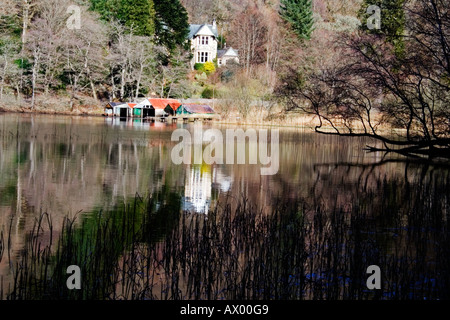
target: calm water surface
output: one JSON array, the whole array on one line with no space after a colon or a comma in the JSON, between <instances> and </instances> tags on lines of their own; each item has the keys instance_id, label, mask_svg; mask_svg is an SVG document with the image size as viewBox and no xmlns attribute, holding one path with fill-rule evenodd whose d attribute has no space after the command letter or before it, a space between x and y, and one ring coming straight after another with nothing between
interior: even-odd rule
<instances>
[{"instance_id":1,"label":"calm water surface","mask_svg":"<svg viewBox=\"0 0 450 320\"><path fill-rule=\"evenodd\" d=\"M262 214L270 215L271 209L281 201L300 201L307 215L313 218L315 212L335 212L337 207L343 215L351 215L355 208L364 208L371 218L363 223L373 226L373 232L384 236L372 238L386 255L406 246L411 239L424 242L429 249L425 252L413 247L409 252L426 260L426 265L416 266L422 270L415 280L428 287L439 279L435 258L443 246L439 239L430 239L431 229L412 234L401 231L420 227L409 213L426 203L426 207L418 210L425 215L433 213L431 220L446 224L448 214L449 174L447 168L408 163L394 157L386 157L381 153L365 153L362 148L375 142L366 139L325 136L316 134L307 129L280 128L279 169L277 175L265 176L260 175L261 165L233 165L227 164L175 165L171 159L171 150L177 144L171 140L172 132L178 128L192 129L194 124L143 123L139 121L123 121L101 118L11 114L0 114L0 229L5 239L9 237L9 254L4 250L0 264L0 275L8 282L12 274L11 263L19 258L28 233L32 228L37 217L44 211L51 216L56 238L64 218L85 215L100 210L108 210L116 205L131 203L137 194L143 198L167 188L179 195L182 209L191 214L208 215L217 204L248 199L249 203L259 208ZM224 132L239 126L204 124L203 129L214 127ZM445 298L447 293L441 290L435 296ZM329 231L317 230L315 236ZM446 275L441 278L442 283L449 280ZM396 217L390 225L389 215ZM414 294L413 299L422 297ZM319 255L322 262L326 258Z\"/></svg>"}]
</instances>

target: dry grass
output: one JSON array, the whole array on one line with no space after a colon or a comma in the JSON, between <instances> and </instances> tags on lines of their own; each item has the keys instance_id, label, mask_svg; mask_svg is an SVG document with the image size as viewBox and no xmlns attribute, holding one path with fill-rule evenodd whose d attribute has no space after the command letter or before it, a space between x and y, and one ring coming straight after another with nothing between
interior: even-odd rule
<instances>
[{"instance_id":1,"label":"dry grass","mask_svg":"<svg viewBox=\"0 0 450 320\"><path fill-rule=\"evenodd\" d=\"M31 113L51 114L72 115L101 115L103 112L103 103L99 101L95 101L93 98L85 96L80 96L78 100L75 103L72 111L70 107L70 98L65 96L57 96L49 95L51 96L40 95L36 97L36 103L34 109L30 108L31 102L29 99L18 99L13 96L5 96L0 102L0 111L10 112Z\"/></svg>"}]
</instances>

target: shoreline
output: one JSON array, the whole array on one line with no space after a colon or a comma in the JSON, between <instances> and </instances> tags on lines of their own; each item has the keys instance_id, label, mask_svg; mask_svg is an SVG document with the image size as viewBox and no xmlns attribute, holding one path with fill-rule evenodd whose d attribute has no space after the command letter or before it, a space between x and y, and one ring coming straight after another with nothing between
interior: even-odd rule
<instances>
[{"instance_id":1,"label":"shoreline","mask_svg":"<svg viewBox=\"0 0 450 320\"><path fill-rule=\"evenodd\" d=\"M228 119L223 119L219 113L220 119L214 119L207 122L222 125L236 125L247 126L270 127L274 127L292 129L311 130L311 132L316 132L315 128L318 124L316 117L311 115L297 113L282 115L278 118L267 121L259 117L256 121L242 120L238 114L233 113L228 115ZM78 106L74 111L50 109L43 109L38 107L32 110L29 107L7 108L0 106L0 113L8 113L36 115L49 115L68 116L84 118L86 117L109 118L103 114L103 108L99 107L84 107ZM388 134L399 133L405 129L387 128L379 128L379 133ZM328 130L332 130L332 127L324 125L322 128ZM131 117L128 119L136 119Z\"/></svg>"},{"instance_id":2,"label":"shoreline","mask_svg":"<svg viewBox=\"0 0 450 320\"><path fill-rule=\"evenodd\" d=\"M8 108L0 107L0 113L28 114L31 115L54 115L67 116L84 117L109 118L103 114L103 108L97 108L97 110L86 110L62 111L51 109L44 110L37 108L33 110L22 107L12 109ZM292 122L284 124L280 123L280 120L274 121L264 121L260 122L256 121L240 120L232 120L238 118L235 116L230 116L229 119L214 119L207 122L223 125L239 125L250 126L273 127L278 127L300 129L310 129L314 132L314 124L306 125L304 123L309 116L305 115L296 116L303 119L302 123L297 124ZM128 119L136 119L131 117Z\"/></svg>"}]
</instances>

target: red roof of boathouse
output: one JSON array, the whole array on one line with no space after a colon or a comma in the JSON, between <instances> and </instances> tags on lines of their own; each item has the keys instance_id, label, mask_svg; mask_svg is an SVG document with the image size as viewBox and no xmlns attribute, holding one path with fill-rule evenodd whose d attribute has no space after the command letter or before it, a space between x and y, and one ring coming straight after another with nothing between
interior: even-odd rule
<instances>
[{"instance_id":1,"label":"red roof of boathouse","mask_svg":"<svg viewBox=\"0 0 450 320\"><path fill-rule=\"evenodd\" d=\"M156 99L148 99L151 104L154 108L155 109L165 109L168 104L175 112L181 104L178 100L174 99L158 99L154 98Z\"/></svg>"}]
</instances>

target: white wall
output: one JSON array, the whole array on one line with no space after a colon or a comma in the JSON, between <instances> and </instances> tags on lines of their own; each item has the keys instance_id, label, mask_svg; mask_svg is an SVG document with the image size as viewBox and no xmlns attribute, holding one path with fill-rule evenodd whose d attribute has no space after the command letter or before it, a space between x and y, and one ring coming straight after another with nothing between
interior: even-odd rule
<instances>
[{"instance_id":1,"label":"white wall","mask_svg":"<svg viewBox=\"0 0 450 320\"><path fill-rule=\"evenodd\" d=\"M216 39L212 36L207 36L209 37L208 41L208 45L202 45L201 42L201 35L200 35L191 40L191 49L193 53L194 57L193 58L193 64L199 62L199 57L201 52L207 52L208 54L208 61L212 62L217 56L217 47L218 43Z\"/></svg>"}]
</instances>

